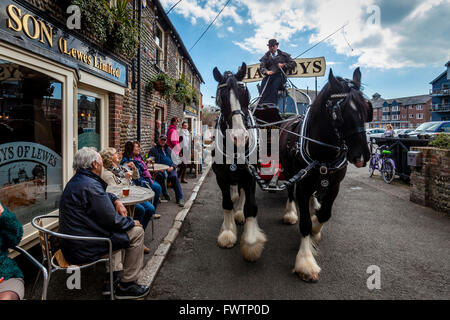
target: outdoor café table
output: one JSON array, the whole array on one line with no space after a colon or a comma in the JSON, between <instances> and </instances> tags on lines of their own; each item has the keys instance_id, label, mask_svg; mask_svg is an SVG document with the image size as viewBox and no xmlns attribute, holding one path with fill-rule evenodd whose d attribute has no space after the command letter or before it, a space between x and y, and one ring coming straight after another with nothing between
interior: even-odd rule
<instances>
[{"instance_id":1,"label":"outdoor caf\u00e9 table","mask_svg":"<svg viewBox=\"0 0 450 320\"><path fill-rule=\"evenodd\" d=\"M152 172L162 172L170 168L168 165L161 164L155 163L154 165L148 164L147 166L149 171Z\"/></svg>"},{"instance_id":2,"label":"outdoor caf\u00e9 table","mask_svg":"<svg viewBox=\"0 0 450 320\"><path fill-rule=\"evenodd\" d=\"M142 187L134 186L130 186L129 196L125 197L122 194L123 186L108 186L106 190L107 192L115 194L118 198L119 202L120 200L126 208L129 216L134 217L135 205L146 201L150 201L154 197L154 193L151 189Z\"/></svg>"}]
</instances>

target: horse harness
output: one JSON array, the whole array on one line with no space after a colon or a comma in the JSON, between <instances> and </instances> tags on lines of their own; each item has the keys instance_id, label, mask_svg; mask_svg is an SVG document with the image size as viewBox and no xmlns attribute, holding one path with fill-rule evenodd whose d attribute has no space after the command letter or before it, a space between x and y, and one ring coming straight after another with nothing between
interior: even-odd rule
<instances>
[{"instance_id":1,"label":"horse harness","mask_svg":"<svg viewBox=\"0 0 450 320\"><path fill-rule=\"evenodd\" d=\"M346 166L348 161L347 156L348 149L345 143L345 139L354 134L365 131L365 127L360 127L348 133L344 136L339 129L343 124L342 109L341 105L348 95L347 92L343 94L335 94L330 96L326 103L326 108L333 120L333 128L338 140L339 146L332 145L307 137L306 137L310 108L308 109L305 117L297 117L289 126L290 130L278 128L289 133L287 145L291 156L296 157L300 156L307 165L307 168L302 169L290 179L281 185L280 189L285 189L304 179L312 170L318 170L320 177L320 182L318 186L318 194L324 194L329 186L330 175L340 170ZM310 157L305 140L337 151L337 157L329 162L321 162ZM250 165L250 170L255 177L262 188L267 188L262 179L257 174L256 169ZM293 145L290 140L291 134L299 138ZM301 124L300 135L293 131Z\"/></svg>"},{"instance_id":2,"label":"horse harness","mask_svg":"<svg viewBox=\"0 0 450 320\"><path fill-rule=\"evenodd\" d=\"M219 85L218 84L216 95L216 104L220 107L222 103L221 98L219 92L222 89L228 87L228 83L223 83ZM249 117L240 109L239 110L235 110L231 112L231 117L238 115L241 115L244 121L247 125L249 121ZM241 81L237 81L238 86L242 86L241 87L246 89L246 85L245 83ZM226 129L230 129L229 125L225 120L226 128ZM218 121L223 118L224 117L219 116ZM218 124L220 128L220 123L218 123Z\"/></svg>"},{"instance_id":3,"label":"horse harness","mask_svg":"<svg viewBox=\"0 0 450 320\"><path fill-rule=\"evenodd\" d=\"M339 129L343 124L342 109L341 105L348 96L348 93L334 94L330 96L325 105L333 121L332 123L334 131L338 139L339 146L329 144L307 137L306 137L310 108L309 107L305 116L297 117L292 123L292 128L296 129L301 122L300 135L293 131L278 127L279 129L287 132L291 135L299 137L299 140L295 142L295 145L290 147L290 153L296 157L300 156L307 165L307 167L301 170L290 179L281 185L280 189L284 190L305 178L312 170L318 170L320 175L319 193L323 194L330 185L329 181L330 175L340 170L346 166L348 161L347 156L348 149L345 143L345 139L354 134L360 133L365 131L365 127L359 127L348 133L344 136ZM329 162L322 162L312 159L307 151L305 140L334 150L338 153L336 158ZM245 165L239 165L233 164L229 165L229 171L234 174L238 171L245 169L254 177L262 189L267 189L265 182L258 174L255 167L248 163L247 156L245 159ZM249 124L249 116L245 114L242 110L235 110L231 112L231 116L241 115L245 123ZM227 82L219 85L217 89L216 100L217 105L221 105L219 90L228 86ZM275 123L265 123L265 125L260 125L247 126L250 129L265 127L282 123L279 122ZM222 111L217 121L217 126L221 128ZM351 81L347 81L347 85L351 88L355 87ZM245 83L241 82L236 82L241 86L246 87ZM228 124L225 120L226 128L230 129ZM288 148L290 144L290 135L288 138ZM281 122L287 122L286 119ZM261 120L256 119L259 123Z\"/></svg>"}]
</instances>

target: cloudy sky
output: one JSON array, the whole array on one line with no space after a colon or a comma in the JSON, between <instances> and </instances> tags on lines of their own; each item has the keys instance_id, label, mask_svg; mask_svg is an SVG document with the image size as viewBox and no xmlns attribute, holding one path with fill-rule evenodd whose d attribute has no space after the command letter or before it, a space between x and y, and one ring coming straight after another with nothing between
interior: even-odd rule
<instances>
[{"instance_id":1,"label":"cloudy sky","mask_svg":"<svg viewBox=\"0 0 450 320\"><path fill-rule=\"evenodd\" d=\"M280 43L280 49L289 53L294 57L346 24L345 28L301 57L315 57L324 56L327 62L327 75L331 67L335 74L345 77L351 77L353 69L357 66L361 67L364 91L369 97L377 91L385 98L403 97L413 95L428 94L431 81L444 71L446 62L450 60L450 0L319 0L315 1L301 0L231 0L216 22L190 53L205 82L202 86L204 105L213 105L216 88L216 83L212 76L212 70L216 66L222 71L229 70L236 71L243 61L249 64L258 63L261 57L267 50L267 40L276 37ZM168 14L189 50L228 0L183 0ZM297 87L314 89L314 78L297 78L292 80ZM166 11L179 0L161 0ZM317 79L319 90L325 84L327 77ZM255 84L249 84L252 96L256 95Z\"/></svg>"}]
</instances>

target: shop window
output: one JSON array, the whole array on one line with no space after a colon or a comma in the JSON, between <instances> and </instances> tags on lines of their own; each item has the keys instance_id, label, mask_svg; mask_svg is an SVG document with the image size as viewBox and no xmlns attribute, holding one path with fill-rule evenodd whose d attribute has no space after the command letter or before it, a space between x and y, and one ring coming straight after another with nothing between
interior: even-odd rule
<instances>
[{"instance_id":1,"label":"shop window","mask_svg":"<svg viewBox=\"0 0 450 320\"><path fill-rule=\"evenodd\" d=\"M26 67L0 59L0 202L15 213L19 221L23 224L29 223L35 216L52 212L59 207L59 200L62 190L62 126L63 102L62 98L63 84L46 75Z\"/></svg>"},{"instance_id":2,"label":"shop window","mask_svg":"<svg viewBox=\"0 0 450 320\"><path fill-rule=\"evenodd\" d=\"M85 147L95 147L99 152L101 148L100 141L100 109L101 99L93 97L83 94L78 94L77 98L78 104L78 149Z\"/></svg>"}]
</instances>

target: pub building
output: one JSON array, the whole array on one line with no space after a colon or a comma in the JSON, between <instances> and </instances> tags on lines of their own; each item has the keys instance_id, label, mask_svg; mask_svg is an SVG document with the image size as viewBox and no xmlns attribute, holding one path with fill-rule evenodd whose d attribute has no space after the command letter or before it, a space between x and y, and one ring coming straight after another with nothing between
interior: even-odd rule
<instances>
[{"instance_id":1,"label":"pub building","mask_svg":"<svg viewBox=\"0 0 450 320\"><path fill-rule=\"evenodd\" d=\"M28 0L0 0L0 202L14 212L24 227L24 235L20 246L29 248L38 242L37 232L31 225L31 219L37 215L58 213L59 201L63 188L73 175L72 162L77 150L86 146L95 147L99 151L104 148L110 146L122 151L126 141L139 140L145 153L152 147L155 121L160 120L163 124L162 132L167 128L171 117L178 116L182 121L187 114L191 125L199 135L201 104L200 84L203 80L179 35L171 23L159 1L129 1L131 15L141 24L141 33L136 42L136 52L129 54L114 51L113 40L108 38L106 44L98 42L98 35L81 23L81 29L68 28L66 8L74 1ZM145 90L148 81L158 73L164 73L176 80L183 76L192 86L200 98L196 105L178 102L164 96L158 92ZM84 0L77 3L89 3L95 0Z\"/></svg>"}]
</instances>

